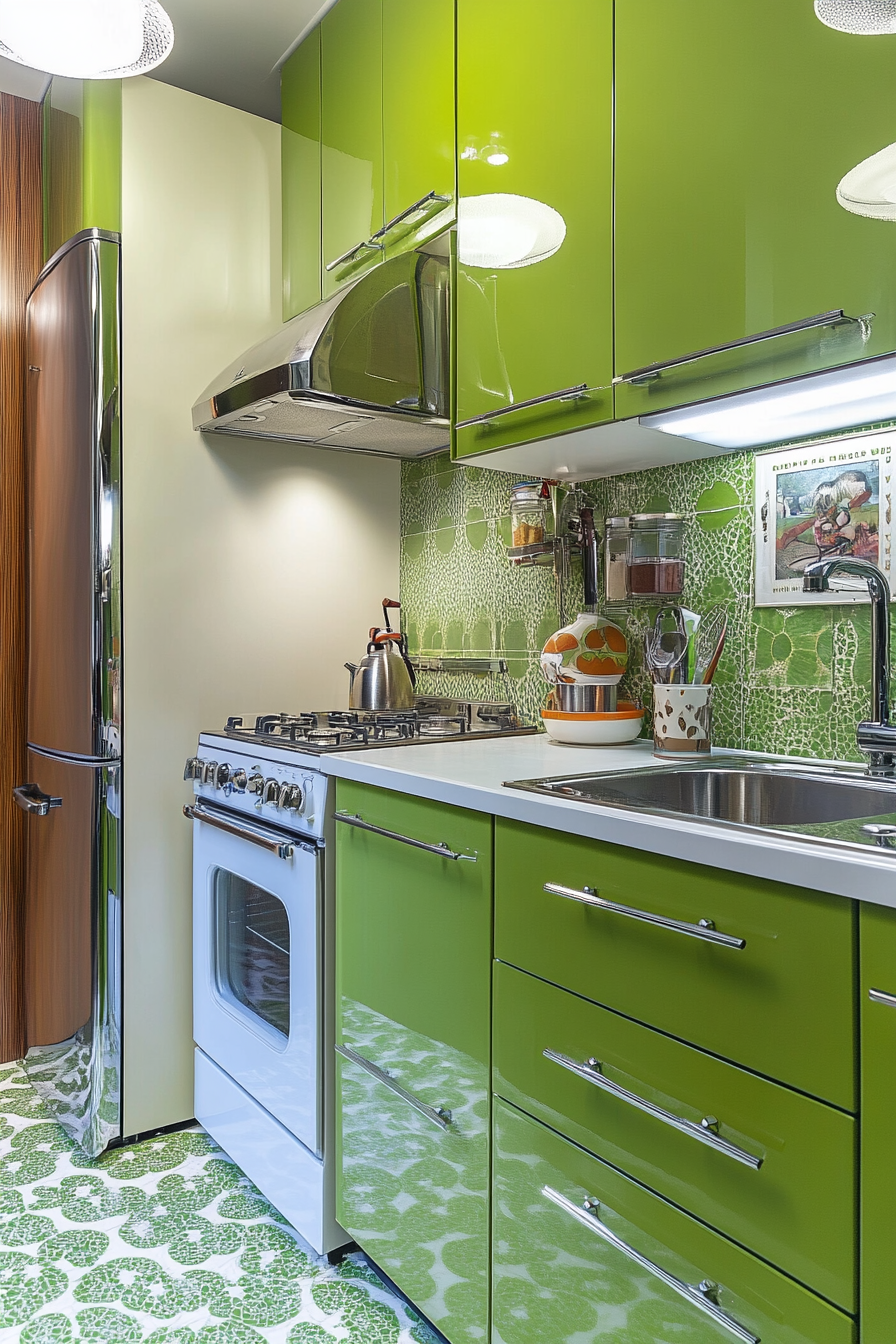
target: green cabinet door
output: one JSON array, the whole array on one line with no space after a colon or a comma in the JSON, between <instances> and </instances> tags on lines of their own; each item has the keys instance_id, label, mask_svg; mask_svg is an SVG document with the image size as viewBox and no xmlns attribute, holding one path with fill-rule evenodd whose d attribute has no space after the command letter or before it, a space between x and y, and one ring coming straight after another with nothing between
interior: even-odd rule
<instances>
[{"instance_id":1,"label":"green cabinet door","mask_svg":"<svg viewBox=\"0 0 896 1344\"><path fill-rule=\"evenodd\" d=\"M396 221L383 237L389 253L417 244L448 227L454 220L455 174L455 0L393 0L382 0L384 195L386 223Z\"/></svg>"},{"instance_id":2,"label":"green cabinet door","mask_svg":"<svg viewBox=\"0 0 896 1344\"><path fill-rule=\"evenodd\" d=\"M809 330L682 366L646 383L616 387L617 415L629 416L864 358L896 347L896 252L894 224L851 214L837 202L837 185L849 170L896 139L896 35L865 39L833 30L820 23L807 0L753 0L748 4L721 4L714 0L616 0L616 374L621 374L841 308L851 318L875 313L868 340L858 324Z\"/></svg>"},{"instance_id":3,"label":"green cabinet door","mask_svg":"<svg viewBox=\"0 0 896 1344\"><path fill-rule=\"evenodd\" d=\"M318 26L284 64L281 74L281 95L282 117L281 144L283 231L283 320L288 320L321 299L321 152L320 129L320 30Z\"/></svg>"},{"instance_id":4,"label":"green cabinet door","mask_svg":"<svg viewBox=\"0 0 896 1344\"><path fill-rule=\"evenodd\" d=\"M896 1141L896 911L866 904L860 908L861 1065L861 1120L860 1318L862 1344L891 1344L896 1334Z\"/></svg>"},{"instance_id":5,"label":"green cabinet door","mask_svg":"<svg viewBox=\"0 0 896 1344\"><path fill-rule=\"evenodd\" d=\"M493 1340L506 1344L582 1344L593 1341L620 1344L755 1344L849 1344L855 1337L853 1320L764 1262L502 1101L494 1107Z\"/></svg>"},{"instance_id":6,"label":"green cabinet door","mask_svg":"<svg viewBox=\"0 0 896 1344\"><path fill-rule=\"evenodd\" d=\"M542 0L457 0L458 233L459 263L456 291L457 415L456 455L462 456L563 433L612 417L612 56L613 0L557 0L546 10ZM583 384L593 391L582 400L553 400L466 427L464 421Z\"/></svg>"},{"instance_id":7,"label":"green cabinet door","mask_svg":"<svg viewBox=\"0 0 896 1344\"><path fill-rule=\"evenodd\" d=\"M340 0L321 21L321 160L323 292L325 298L381 258L382 252L365 244L383 227L382 62L382 0ZM360 250L345 258L356 246ZM341 265L332 264L345 256Z\"/></svg>"},{"instance_id":8,"label":"green cabinet door","mask_svg":"<svg viewBox=\"0 0 896 1344\"><path fill-rule=\"evenodd\" d=\"M489 1053L493 818L341 780L337 786L337 1217L349 1233L454 1344L486 1338L488 1317ZM466 857L453 860L422 846L441 846ZM379 830L367 830L338 820L343 813Z\"/></svg>"}]
</instances>

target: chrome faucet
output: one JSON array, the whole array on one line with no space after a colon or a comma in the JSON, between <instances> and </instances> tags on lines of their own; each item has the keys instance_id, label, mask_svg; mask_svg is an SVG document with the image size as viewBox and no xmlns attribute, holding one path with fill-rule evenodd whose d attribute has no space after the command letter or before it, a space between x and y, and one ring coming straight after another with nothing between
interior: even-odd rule
<instances>
[{"instance_id":1,"label":"chrome faucet","mask_svg":"<svg viewBox=\"0 0 896 1344\"><path fill-rule=\"evenodd\" d=\"M890 592L887 580L878 567L866 560L837 556L813 561L804 569L803 588L805 592L829 592L829 578L837 572L857 575L866 581L871 602L872 688L871 718L857 724L856 735L857 747L868 757L868 772L873 775L896 775L896 724L890 723Z\"/></svg>"}]
</instances>

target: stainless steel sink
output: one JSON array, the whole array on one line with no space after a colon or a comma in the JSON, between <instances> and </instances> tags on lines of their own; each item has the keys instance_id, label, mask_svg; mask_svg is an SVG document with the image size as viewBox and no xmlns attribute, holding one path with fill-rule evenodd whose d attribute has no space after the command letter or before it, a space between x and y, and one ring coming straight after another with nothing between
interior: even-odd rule
<instances>
[{"instance_id":1,"label":"stainless steel sink","mask_svg":"<svg viewBox=\"0 0 896 1344\"><path fill-rule=\"evenodd\" d=\"M710 761L619 772L516 781L508 786L595 804L655 814L681 816L736 826L797 833L823 841L891 847L896 858L896 783L866 776L858 766L856 772L718 756Z\"/></svg>"}]
</instances>

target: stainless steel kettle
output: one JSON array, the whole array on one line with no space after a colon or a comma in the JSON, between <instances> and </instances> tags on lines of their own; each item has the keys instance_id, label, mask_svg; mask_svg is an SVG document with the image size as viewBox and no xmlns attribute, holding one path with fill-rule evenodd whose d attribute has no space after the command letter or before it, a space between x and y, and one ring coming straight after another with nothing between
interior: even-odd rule
<instances>
[{"instance_id":1,"label":"stainless steel kettle","mask_svg":"<svg viewBox=\"0 0 896 1344\"><path fill-rule=\"evenodd\" d=\"M349 702L350 708L368 710L390 710L413 709L415 704L415 675L408 657L405 635L391 629L388 613L390 609L400 609L400 602L383 599L384 629L371 628L366 657L357 665L348 662L344 665L351 675Z\"/></svg>"}]
</instances>

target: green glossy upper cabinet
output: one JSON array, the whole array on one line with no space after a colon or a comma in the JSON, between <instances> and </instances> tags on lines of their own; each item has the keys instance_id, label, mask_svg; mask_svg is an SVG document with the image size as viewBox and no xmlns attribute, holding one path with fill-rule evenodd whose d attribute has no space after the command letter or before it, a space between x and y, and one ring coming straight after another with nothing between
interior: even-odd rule
<instances>
[{"instance_id":1,"label":"green glossy upper cabinet","mask_svg":"<svg viewBox=\"0 0 896 1344\"><path fill-rule=\"evenodd\" d=\"M282 129L281 140L283 235L283 317L285 321L321 300L321 235L320 30L318 26L284 64L281 74Z\"/></svg>"},{"instance_id":2,"label":"green glossy upper cabinet","mask_svg":"<svg viewBox=\"0 0 896 1344\"><path fill-rule=\"evenodd\" d=\"M455 218L455 0L382 0L383 122L385 215L388 228L382 239L389 253L414 245L449 227Z\"/></svg>"},{"instance_id":3,"label":"green glossy upper cabinet","mask_svg":"<svg viewBox=\"0 0 896 1344\"><path fill-rule=\"evenodd\" d=\"M488 1324L489 1086L493 818L397 793L339 780L337 787L337 983L336 1192L338 1221L454 1344L486 1339Z\"/></svg>"},{"instance_id":4,"label":"green glossy upper cabinet","mask_svg":"<svg viewBox=\"0 0 896 1344\"><path fill-rule=\"evenodd\" d=\"M616 386L617 416L624 417L853 361L896 348L896 224L851 213L837 201L838 184L849 170L896 140L896 35L865 37L834 31L817 20L811 0L755 0L739 4L705 0L616 0L615 363L617 376L841 308L852 319L875 313L868 339L859 323L812 328L683 365L649 381Z\"/></svg>"},{"instance_id":5,"label":"green glossy upper cabinet","mask_svg":"<svg viewBox=\"0 0 896 1344\"><path fill-rule=\"evenodd\" d=\"M384 225L382 111L382 0L340 0L321 21L321 182L322 204L323 293L325 298L381 258L382 254L368 242Z\"/></svg>"},{"instance_id":6,"label":"green glossy upper cabinet","mask_svg":"<svg viewBox=\"0 0 896 1344\"><path fill-rule=\"evenodd\" d=\"M613 0L484 0L457 0L458 279L456 289L456 455L461 456L547 437L612 417L612 85ZM539 397L551 398L540 405L469 425L463 422ZM583 384L594 390L581 400L558 400L553 394Z\"/></svg>"},{"instance_id":7,"label":"green glossy upper cabinet","mask_svg":"<svg viewBox=\"0 0 896 1344\"><path fill-rule=\"evenodd\" d=\"M892 1344L896 1330L896 1150L896 911L864 904L860 912L862 1065L861 1098L862 1111L860 1256L861 1270L860 1311L862 1344Z\"/></svg>"}]
</instances>

